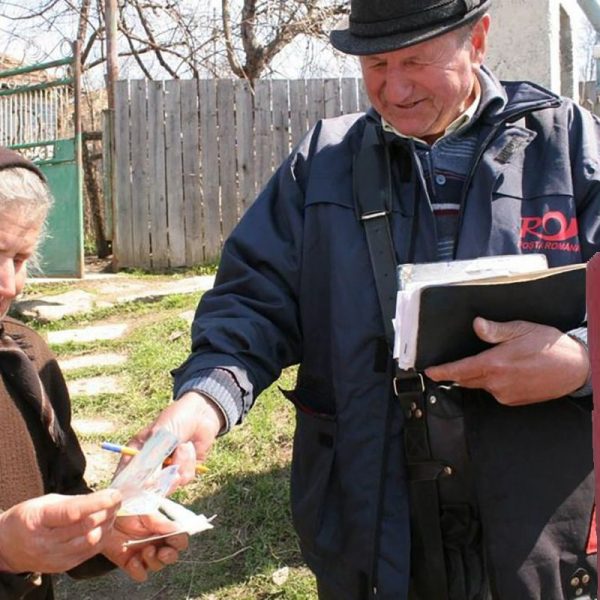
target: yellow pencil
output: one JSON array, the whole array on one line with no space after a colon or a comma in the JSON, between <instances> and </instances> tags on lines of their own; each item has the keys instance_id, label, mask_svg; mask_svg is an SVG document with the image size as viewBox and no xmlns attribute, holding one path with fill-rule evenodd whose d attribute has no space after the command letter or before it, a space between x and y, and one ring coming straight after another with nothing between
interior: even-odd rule
<instances>
[{"instance_id":1,"label":"yellow pencil","mask_svg":"<svg viewBox=\"0 0 600 600\"><path fill-rule=\"evenodd\" d=\"M140 450L133 448L129 447L107 442L104 442L100 445L103 449L114 452L129 456L134 456L138 454ZM203 474L209 472L209 470L206 466L201 463L197 462L195 470L199 474ZM163 464L168 465L173 463L172 458L168 457Z\"/></svg>"}]
</instances>

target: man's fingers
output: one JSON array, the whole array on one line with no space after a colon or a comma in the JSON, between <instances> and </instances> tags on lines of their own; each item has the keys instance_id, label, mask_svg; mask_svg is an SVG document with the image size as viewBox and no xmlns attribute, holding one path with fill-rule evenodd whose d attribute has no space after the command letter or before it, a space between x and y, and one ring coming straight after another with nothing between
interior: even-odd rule
<instances>
[{"instance_id":1,"label":"man's fingers","mask_svg":"<svg viewBox=\"0 0 600 600\"><path fill-rule=\"evenodd\" d=\"M484 367L485 359L481 359L485 352L478 355L464 359L435 366L426 369L425 374L431 379L435 381L450 381L462 384L462 382L481 378L485 372Z\"/></svg>"},{"instance_id":2,"label":"man's fingers","mask_svg":"<svg viewBox=\"0 0 600 600\"><path fill-rule=\"evenodd\" d=\"M132 438L127 442L126 446L139 450L141 450L147 440L153 433L153 425L149 425L141 430ZM133 457L129 455L122 454L114 474L115 476L130 462Z\"/></svg>"},{"instance_id":3,"label":"man's fingers","mask_svg":"<svg viewBox=\"0 0 600 600\"><path fill-rule=\"evenodd\" d=\"M496 344L512 340L531 332L534 324L524 321L519 320L506 322L496 322L480 317L476 317L473 322L473 328L478 337L484 341L492 344Z\"/></svg>"},{"instance_id":4,"label":"man's fingers","mask_svg":"<svg viewBox=\"0 0 600 600\"><path fill-rule=\"evenodd\" d=\"M190 442L187 442L178 446L171 457L173 463L178 465L179 469L178 473L179 477L176 483L175 488L179 485L183 485L193 480L196 476L196 465L197 459L194 444Z\"/></svg>"}]
</instances>

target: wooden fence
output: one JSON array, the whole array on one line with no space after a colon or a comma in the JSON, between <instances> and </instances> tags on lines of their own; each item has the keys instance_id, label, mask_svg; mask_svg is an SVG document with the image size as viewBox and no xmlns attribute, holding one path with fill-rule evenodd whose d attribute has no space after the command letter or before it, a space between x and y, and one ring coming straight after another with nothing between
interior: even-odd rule
<instances>
[{"instance_id":1,"label":"wooden fence","mask_svg":"<svg viewBox=\"0 0 600 600\"><path fill-rule=\"evenodd\" d=\"M283 80L257 80L254 91L244 80L175 80L163 82L140 80L118 82L116 90L115 135L117 198L114 220L113 250L119 267L135 267L158 270L171 267L189 266L213 261L219 256L223 241L279 164L289 153L291 149L318 119L363 110L368 103L360 79Z\"/></svg>"}]
</instances>

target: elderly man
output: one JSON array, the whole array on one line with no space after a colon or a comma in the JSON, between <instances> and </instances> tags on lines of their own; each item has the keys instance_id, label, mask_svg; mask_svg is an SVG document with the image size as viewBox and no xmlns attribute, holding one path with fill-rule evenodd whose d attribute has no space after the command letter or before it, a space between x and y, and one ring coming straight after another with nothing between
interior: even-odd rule
<instances>
[{"instance_id":1,"label":"elderly man","mask_svg":"<svg viewBox=\"0 0 600 600\"><path fill-rule=\"evenodd\" d=\"M12 301L24 288L28 263L34 258L52 200L43 175L34 165L15 152L0 147L0 532L0 599L52 600L53 596L51 574L67 571L75 577L87 577L104 573L118 565L138 582L146 579L147 574L177 560L179 551L187 547L186 536L171 536L166 542L150 543L134 549L123 546L126 540L173 532L178 527L172 522L160 516L116 516L121 504L121 494L116 489L91 493L83 478L85 459L70 423L70 403L67 388L56 360L41 337L24 324L5 316Z\"/></svg>"},{"instance_id":2,"label":"elderly man","mask_svg":"<svg viewBox=\"0 0 600 600\"><path fill-rule=\"evenodd\" d=\"M258 394L288 365L300 363L296 388L286 394L297 409L291 481L292 514L304 557L315 573L321 599L544 600L593 596L596 577L588 355L584 327L566 334L545 325L522 322L496 323L477 318L475 332L494 347L482 353L451 364L433 366L417 377L396 380L389 348L396 264L542 251L552 266L583 262L600 249L600 199L597 120L570 101L530 83L501 83L483 66L490 24L489 0L352 0L349 22L330 34L334 47L359 57L372 108L367 113L320 121L281 166L226 243L214 289L202 298L194 323L192 355L175 373L177 401L166 409L154 424L171 428L203 457L217 436L243 420Z\"/></svg>"}]
</instances>

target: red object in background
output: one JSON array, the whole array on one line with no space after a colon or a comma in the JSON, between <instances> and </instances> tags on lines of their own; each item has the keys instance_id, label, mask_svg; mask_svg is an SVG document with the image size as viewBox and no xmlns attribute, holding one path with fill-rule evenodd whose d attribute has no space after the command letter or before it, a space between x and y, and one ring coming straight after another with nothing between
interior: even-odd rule
<instances>
[{"instance_id":1,"label":"red object in background","mask_svg":"<svg viewBox=\"0 0 600 600\"><path fill-rule=\"evenodd\" d=\"M594 460L596 485L596 500L600 499L600 253L597 253L589 262L587 266L586 279L587 312L588 316L588 342L592 371L592 379L594 394L593 429Z\"/></svg>"}]
</instances>

